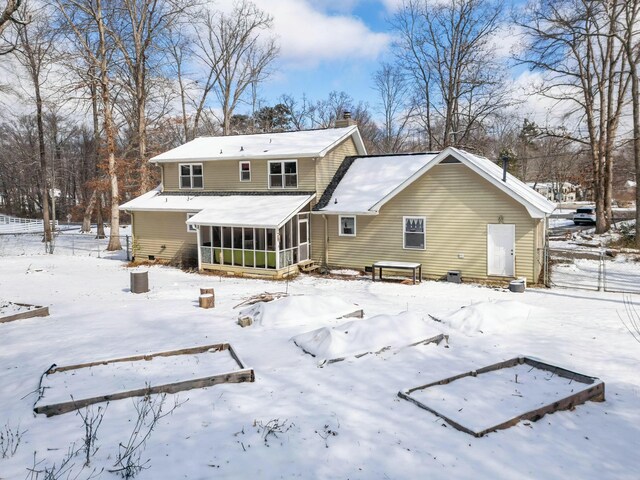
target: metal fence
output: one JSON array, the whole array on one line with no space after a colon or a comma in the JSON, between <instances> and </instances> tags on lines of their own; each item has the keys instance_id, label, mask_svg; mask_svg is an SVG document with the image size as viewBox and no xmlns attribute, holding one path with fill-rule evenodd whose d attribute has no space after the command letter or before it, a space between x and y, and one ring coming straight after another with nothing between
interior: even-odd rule
<instances>
[{"instance_id":1,"label":"metal fence","mask_svg":"<svg viewBox=\"0 0 640 480\"><path fill-rule=\"evenodd\" d=\"M132 240L129 235L119 236L122 247L120 251L107 251L109 237L97 239L94 233L81 234L77 232L60 231L55 234L51 245L45 243L43 233L0 234L0 256L43 255L47 254L73 256L86 256L131 260Z\"/></svg>"},{"instance_id":2,"label":"metal fence","mask_svg":"<svg viewBox=\"0 0 640 480\"><path fill-rule=\"evenodd\" d=\"M544 256L547 260L545 282L548 286L572 288L600 291L630 293L640 293L640 254L621 252L602 248L596 249L555 249L547 249Z\"/></svg>"}]
</instances>

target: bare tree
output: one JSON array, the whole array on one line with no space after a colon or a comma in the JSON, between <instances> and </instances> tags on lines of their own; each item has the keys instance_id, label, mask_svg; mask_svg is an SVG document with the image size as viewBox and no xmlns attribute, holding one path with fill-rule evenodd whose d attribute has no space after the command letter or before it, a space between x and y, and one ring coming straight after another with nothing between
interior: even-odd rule
<instances>
[{"instance_id":1,"label":"bare tree","mask_svg":"<svg viewBox=\"0 0 640 480\"><path fill-rule=\"evenodd\" d=\"M49 197L51 190L51 185L49 181L47 157L45 146L45 134L43 121L44 115L43 87L47 79L54 56L55 35L48 23L47 18L50 12L42 8L37 10L24 11L22 15L31 17L32 21L28 24L21 25L18 29L18 43L14 51L15 56L26 72L33 88L32 93L36 111L37 132L42 194L42 210L44 229L44 240L50 253L53 253L53 242L50 212Z\"/></svg>"},{"instance_id":2,"label":"bare tree","mask_svg":"<svg viewBox=\"0 0 640 480\"><path fill-rule=\"evenodd\" d=\"M413 85L417 111L428 136L428 148L469 144L477 132L492 115L513 102L505 82L504 66L496 59L495 48L496 36L502 25L502 3L494 0L405 0L401 8L392 21L392 26L398 35L396 51L400 61Z\"/></svg>"},{"instance_id":3,"label":"bare tree","mask_svg":"<svg viewBox=\"0 0 640 480\"><path fill-rule=\"evenodd\" d=\"M23 3L23 0L4 0L5 7L0 12L0 37L12 26L17 26L15 27L23 26L27 23L25 19L27 18L21 12L21 10L24 14L24 8L20 9ZM0 48L0 55L9 54L16 46L14 41L6 39L6 46Z\"/></svg>"},{"instance_id":4,"label":"bare tree","mask_svg":"<svg viewBox=\"0 0 640 480\"><path fill-rule=\"evenodd\" d=\"M620 41L628 64L631 87L631 96L633 127L633 150L636 184L636 208L635 241L636 246L640 249L640 71L640 30L639 26L640 18L640 0L626 0L623 4L623 13L619 20L621 24L617 30L617 36Z\"/></svg>"},{"instance_id":5,"label":"bare tree","mask_svg":"<svg viewBox=\"0 0 640 480\"><path fill-rule=\"evenodd\" d=\"M209 71L203 89L203 94L199 103L203 106L209 93L212 89L217 97L222 114L221 122L223 136L231 133L230 124L234 111L245 94L248 88L263 81L269 73L269 67L278 54L279 50L274 37L265 38L262 34L268 32L272 26L272 17L247 0L242 0L234 6L231 13L204 11L202 25L197 27L197 54L207 66Z\"/></svg>"},{"instance_id":6,"label":"bare tree","mask_svg":"<svg viewBox=\"0 0 640 480\"><path fill-rule=\"evenodd\" d=\"M548 129L547 135L565 137L588 147L592 158L593 186L597 214L596 231L602 233L608 230L611 224L611 191L614 154L617 140L617 133L629 84L629 76L621 73L627 69L627 62L616 36L618 32L618 20L622 13L622 3L605 0L542 0L529 6L526 15L519 20L527 41L525 55L519 60L546 74L546 80L537 93L570 106L565 121L573 117L577 127L571 131Z\"/></svg>"},{"instance_id":7,"label":"bare tree","mask_svg":"<svg viewBox=\"0 0 640 480\"><path fill-rule=\"evenodd\" d=\"M307 129L311 124L314 116L315 106L303 93L302 99L299 101L292 96L287 94L285 94L280 97L280 103L286 107L289 112L292 128L297 131Z\"/></svg>"},{"instance_id":8,"label":"bare tree","mask_svg":"<svg viewBox=\"0 0 640 480\"><path fill-rule=\"evenodd\" d=\"M57 0L59 9L72 33L72 39L80 45L80 52L88 64L94 67L98 84L100 88L100 94L106 147L107 169L110 184L111 204L110 214L111 228L107 250L111 251L122 249L119 234L119 191L116 158L116 125L113 117L111 92L110 61L112 57L113 46L108 43L108 32L102 0ZM94 32L96 47L89 42L86 35L87 29Z\"/></svg>"},{"instance_id":9,"label":"bare tree","mask_svg":"<svg viewBox=\"0 0 640 480\"><path fill-rule=\"evenodd\" d=\"M153 72L157 74L163 58L161 51L163 41L172 26L191 3L183 0L117 0L116 19L108 30L117 46L125 73L123 77L131 92L132 101L130 106L134 136L134 150L137 156L140 179L139 194L148 191L151 187L151 179L147 157L148 142L147 135L148 115L147 111Z\"/></svg>"},{"instance_id":10,"label":"bare tree","mask_svg":"<svg viewBox=\"0 0 640 480\"><path fill-rule=\"evenodd\" d=\"M408 135L408 127L413 114L413 108L410 101L409 85L401 71L394 65L383 63L380 68L374 75L373 79L375 88L379 96L381 110L383 117L381 131L380 150L384 153L400 152L404 149Z\"/></svg>"}]
</instances>

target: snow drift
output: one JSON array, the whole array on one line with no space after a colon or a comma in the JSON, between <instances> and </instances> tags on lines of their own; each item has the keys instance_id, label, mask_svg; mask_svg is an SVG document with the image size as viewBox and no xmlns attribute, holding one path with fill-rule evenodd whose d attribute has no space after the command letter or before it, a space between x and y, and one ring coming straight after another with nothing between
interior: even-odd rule
<instances>
[{"instance_id":1,"label":"snow drift","mask_svg":"<svg viewBox=\"0 0 640 480\"><path fill-rule=\"evenodd\" d=\"M523 303L516 301L487 301L477 303L464 307L456 311L451 314L437 319L457 330L467 334L497 332L504 328L507 324L518 322L525 322L528 318L531 312L531 307Z\"/></svg>"},{"instance_id":2,"label":"snow drift","mask_svg":"<svg viewBox=\"0 0 640 480\"><path fill-rule=\"evenodd\" d=\"M269 302L259 302L239 312L239 318L249 317L253 320L253 324L257 324L265 326L286 325L299 325L304 323L309 319L335 319L353 312L360 307L356 305L345 301L337 297L328 297L312 295L302 295L285 297Z\"/></svg>"},{"instance_id":3,"label":"snow drift","mask_svg":"<svg viewBox=\"0 0 640 480\"><path fill-rule=\"evenodd\" d=\"M306 352L320 359L333 359L378 351L386 347L397 347L404 346L439 335L440 333L418 316L408 312L404 312L397 315L379 315L363 320L350 321L338 326L321 328L295 336L291 340Z\"/></svg>"}]
</instances>

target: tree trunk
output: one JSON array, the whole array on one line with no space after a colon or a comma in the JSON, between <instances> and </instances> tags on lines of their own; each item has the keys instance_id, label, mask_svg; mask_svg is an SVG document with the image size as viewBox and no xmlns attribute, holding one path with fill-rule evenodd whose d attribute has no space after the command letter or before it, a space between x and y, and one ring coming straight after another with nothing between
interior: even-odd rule
<instances>
[{"instance_id":1,"label":"tree trunk","mask_svg":"<svg viewBox=\"0 0 640 480\"><path fill-rule=\"evenodd\" d=\"M108 54L106 44L106 29L102 15L102 0L96 0L97 25L99 36L100 81L102 100L107 153L108 157L108 174L110 183L111 203L111 228L109 242L106 250L110 251L121 250L122 248L119 235L119 200L118 179L116 170L115 147L115 125L113 119L111 108L110 93L110 83L108 73Z\"/></svg>"},{"instance_id":2,"label":"tree trunk","mask_svg":"<svg viewBox=\"0 0 640 480\"><path fill-rule=\"evenodd\" d=\"M102 212L103 203L102 202L102 197L99 193L96 197L97 197L97 230L96 239L103 239L106 237L104 227L104 222Z\"/></svg>"},{"instance_id":3,"label":"tree trunk","mask_svg":"<svg viewBox=\"0 0 640 480\"><path fill-rule=\"evenodd\" d=\"M96 204L97 198L97 190L94 190L90 198L84 213L82 226L80 231L83 233L90 233L91 229L91 217Z\"/></svg>"}]
</instances>

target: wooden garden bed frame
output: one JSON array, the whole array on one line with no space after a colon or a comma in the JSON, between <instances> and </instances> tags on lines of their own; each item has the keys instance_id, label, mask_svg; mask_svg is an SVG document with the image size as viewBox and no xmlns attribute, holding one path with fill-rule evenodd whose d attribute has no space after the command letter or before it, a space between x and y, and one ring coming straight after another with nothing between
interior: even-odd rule
<instances>
[{"instance_id":1,"label":"wooden garden bed frame","mask_svg":"<svg viewBox=\"0 0 640 480\"><path fill-rule=\"evenodd\" d=\"M239 370L231 372L218 374L201 378L167 384L153 386L82 399L73 400L68 402L33 407L36 414L44 414L48 417L61 414L80 409L93 404L114 400L163 393L173 393L225 383L232 383L255 382L255 375L253 369L247 368L230 344L222 343L142 355L86 363L52 368L47 371L45 375L95 366L115 363L139 361L149 361L156 357L165 357L204 353L214 353L227 350L238 366Z\"/></svg>"},{"instance_id":2,"label":"wooden garden bed frame","mask_svg":"<svg viewBox=\"0 0 640 480\"><path fill-rule=\"evenodd\" d=\"M26 307L36 307L32 310L29 310L10 315L4 316L0 315L0 323L4 323L24 319L35 317L42 317L49 316L49 310L47 306L40 306L28 304L9 302L15 305Z\"/></svg>"},{"instance_id":3,"label":"wooden garden bed frame","mask_svg":"<svg viewBox=\"0 0 640 480\"><path fill-rule=\"evenodd\" d=\"M486 434L501 429L506 429L523 420L537 421L546 414L569 409L584 403L588 400L600 402L605 401L605 384L598 378L588 376L546 363L530 357L517 357L512 359L424 385L398 392L399 397L409 401L426 410L440 417L455 428L476 437L481 437ZM522 364L526 364L538 369L548 371L589 387L536 409L522 413L504 422L479 431L472 430L460 424L425 404L411 397L411 393L438 385L444 385L459 379L470 376L476 376L496 370L514 367Z\"/></svg>"},{"instance_id":4,"label":"wooden garden bed frame","mask_svg":"<svg viewBox=\"0 0 640 480\"><path fill-rule=\"evenodd\" d=\"M378 354L393 348L389 346L386 346L376 351L369 351L351 355L330 359L321 359L318 366L322 367L326 365L343 361L349 357L360 358L370 354ZM448 341L448 335L438 334L436 336L420 340L407 345L404 345L400 347L392 347L395 348L403 348L432 343L439 345L443 340ZM294 344L303 350L303 352L312 356L313 357L317 357L303 348L294 341Z\"/></svg>"}]
</instances>

